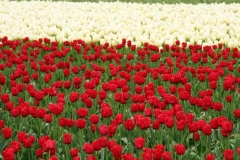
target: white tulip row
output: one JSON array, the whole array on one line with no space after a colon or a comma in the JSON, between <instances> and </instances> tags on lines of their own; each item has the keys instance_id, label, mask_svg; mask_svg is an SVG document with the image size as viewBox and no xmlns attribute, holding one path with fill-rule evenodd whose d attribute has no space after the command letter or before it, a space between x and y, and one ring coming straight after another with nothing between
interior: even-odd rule
<instances>
[{"instance_id":1,"label":"white tulip row","mask_svg":"<svg viewBox=\"0 0 240 160\"><path fill-rule=\"evenodd\" d=\"M27 36L31 39L36 39L45 37L62 42L67 40L82 39L88 42L93 41L97 41L102 44L106 41L113 45L120 43L122 38L133 40L139 47L143 42L148 42L160 46L165 43L172 44L177 40L206 45L210 45L220 43L226 44L230 47L240 47L240 4L201 4L197 5L183 4L174 5L152 4L124 3L117 2L111 3L107 3L103 2L95 3L86 2L82 3L64 2L48 2L32 1L28 2L0 1L0 37L7 36L12 39L23 38Z\"/></svg>"}]
</instances>

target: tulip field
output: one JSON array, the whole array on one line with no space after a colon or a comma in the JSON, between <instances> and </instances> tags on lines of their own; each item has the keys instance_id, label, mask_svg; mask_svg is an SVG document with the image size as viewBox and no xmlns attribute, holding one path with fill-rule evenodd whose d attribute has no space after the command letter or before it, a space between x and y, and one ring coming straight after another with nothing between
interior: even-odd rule
<instances>
[{"instance_id":1,"label":"tulip field","mask_svg":"<svg viewBox=\"0 0 240 160\"><path fill-rule=\"evenodd\" d=\"M77 3L69 2L54 2L26 1L18 2L0 1L0 156L0 160L236 160L240 159L240 32L240 4L200 4L196 5L186 4L151 4L112 2L81 2Z\"/></svg>"}]
</instances>

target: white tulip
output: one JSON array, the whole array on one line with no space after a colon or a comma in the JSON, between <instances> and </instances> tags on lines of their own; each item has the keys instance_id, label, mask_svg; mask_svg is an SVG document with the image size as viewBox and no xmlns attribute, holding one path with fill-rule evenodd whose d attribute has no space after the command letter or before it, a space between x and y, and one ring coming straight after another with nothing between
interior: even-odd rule
<instances>
[{"instance_id":1,"label":"white tulip","mask_svg":"<svg viewBox=\"0 0 240 160\"><path fill-rule=\"evenodd\" d=\"M234 46L234 42L228 42L227 45L228 43L228 47L233 48Z\"/></svg>"},{"instance_id":2,"label":"white tulip","mask_svg":"<svg viewBox=\"0 0 240 160\"><path fill-rule=\"evenodd\" d=\"M190 44L194 44L194 38L190 38Z\"/></svg>"},{"instance_id":3,"label":"white tulip","mask_svg":"<svg viewBox=\"0 0 240 160\"><path fill-rule=\"evenodd\" d=\"M115 42L114 38L112 41L111 39L111 45L116 46L118 44L116 40Z\"/></svg>"},{"instance_id":4,"label":"white tulip","mask_svg":"<svg viewBox=\"0 0 240 160\"><path fill-rule=\"evenodd\" d=\"M104 2L96 3L86 2L82 3L62 2L40 2L36 1L24 2L8 2L0 1L0 16L1 14L0 25L1 35L9 35L14 38L27 34L37 37L43 36L50 37L56 37L61 41L65 39L72 40L75 38L83 38L89 41L108 41L113 44L118 43L123 38L137 41L137 44L147 42L157 44L162 44L167 42L171 44L177 39L182 42L187 40L191 43L199 42L214 43L219 42L228 44L235 47L240 40L239 29L240 22L238 8L240 8L240 4L232 4L228 5L224 4L208 4L191 5L185 4L171 5L155 4L122 3L120 2L110 3ZM235 39L233 43L229 43L231 39ZM19 29L21 32L14 32Z\"/></svg>"},{"instance_id":5,"label":"white tulip","mask_svg":"<svg viewBox=\"0 0 240 160\"><path fill-rule=\"evenodd\" d=\"M198 40L197 43L197 44L202 45L202 40Z\"/></svg>"},{"instance_id":6,"label":"white tulip","mask_svg":"<svg viewBox=\"0 0 240 160\"><path fill-rule=\"evenodd\" d=\"M103 44L107 41L104 39L100 39L100 45L105 45Z\"/></svg>"}]
</instances>

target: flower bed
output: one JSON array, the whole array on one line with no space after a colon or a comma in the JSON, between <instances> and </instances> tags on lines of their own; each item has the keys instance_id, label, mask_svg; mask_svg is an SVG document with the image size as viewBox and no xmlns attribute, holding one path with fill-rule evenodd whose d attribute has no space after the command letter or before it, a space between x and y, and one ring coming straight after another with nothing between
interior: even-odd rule
<instances>
[{"instance_id":1,"label":"flower bed","mask_svg":"<svg viewBox=\"0 0 240 160\"><path fill-rule=\"evenodd\" d=\"M0 48L0 82L1 92L0 129L2 133L0 140L2 155L6 160L13 159L70 159L122 159L126 160L139 158L144 160L192 159L222 159L229 160L237 157L237 149L240 145L239 127L240 110L238 104L239 100L240 70L239 63L240 53L237 48L231 49L220 44L211 46L191 45L187 48L187 43L178 41L173 45L165 44L161 50L158 46L146 43L138 49L130 40L123 39L117 46L111 46L107 43L100 45L93 43L87 44L83 40L65 41L62 45L47 38L31 41L27 38L20 40L10 40L6 37L2 37Z\"/></svg>"},{"instance_id":2,"label":"flower bed","mask_svg":"<svg viewBox=\"0 0 240 160\"><path fill-rule=\"evenodd\" d=\"M239 15L239 4L226 5L226 4L173 5L125 3L112 3L28 2L6 2L0 1L0 135L0 159L9 160L15 159L20 160L57 160L86 160L134 160L138 159L145 160L193 160L204 159L208 160L221 159L228 160L239 159L240 153L240 109L238 103L240 99L240 86Z\"/></svg>"},{"instance_id":3,"label":"flower bed","mask_svg":"<svg viewBox=\"0 0 240 160\"><path fill-rule=\"evenodd\" d=\"M23 2L8 2L0 1L0 37L7 36L11 39L23 38L27 35L31 40L45 37L62 42L67 40L71 41L80 37L88 43L92 41L96 42L100 41L102 45L107 41L111 46L121 42L122 38L134 41L139 48L145 42L160 46L165 43L172 45L177 40L189 42L192 44L196 43L204 45L211 45L220 43L224 43L230 47L238 47L240 44L240 11L239 13L240 4L200 4L196 5L184 4L173 5L153 4L125 3L116 2L112 3L107 3L103 2L95 3L86 2L82 3L64 2L41 2L37 1Z\"/></svg>"}]
</instances>

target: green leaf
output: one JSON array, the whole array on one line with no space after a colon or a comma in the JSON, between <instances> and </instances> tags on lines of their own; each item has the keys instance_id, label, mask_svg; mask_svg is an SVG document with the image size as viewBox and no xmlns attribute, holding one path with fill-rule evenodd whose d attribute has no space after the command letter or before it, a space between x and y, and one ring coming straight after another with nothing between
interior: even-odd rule
<instances>
[{"instance_id":1,"label":"green leaf","mask_svg":"<svg viewBox=\"0 0 240 160\"><path fill-rule=\"evenodd\" d=\"M240 134L235 134L234 138L235 136L234 150L234 157L237 157L238 156L237 153L238 155L237 148L240 147Z\"/></svg>"},{"instance_id":2,"label":"green leaf","mask_svg":"<svg viewBox=\"0 0 240 160\"><path fill-rule=\"evenodd\" d=\"M215 147L215 155L218 155L216 156L221 155L220 148L219 147Z\"/></svg>"},{"instance_id":3,"label":"green leaf","mask_svg":"<svg viewBox=\"0 0 240 160\"><path fill-rule=\"evenodd\" d=\"M101 160L104 160L105 156L105 150L103 149L100 151L101 155Z\"/></svg>"},{"instance_id":4,"label":"green leaf","mask_svg":"<svg viewBox=\"0 0 240 160\"><path fill-rule=\"evenodd\" d=\"M126 138L121 138L122 141L126 144L128 144L128 139Z\"/></svg>"},{"instance_id":5,"label":"green leaf","mask_svg":"<svg viewBox=\"0 0 240 160\"><path fill-rule=\"evenodd\" d=\"M8 143L7 139L3 139L0 143L0 153L2 153L2 152L7 145Z\"/></svg>"}]
</instances>

